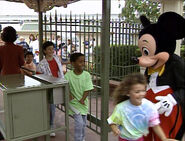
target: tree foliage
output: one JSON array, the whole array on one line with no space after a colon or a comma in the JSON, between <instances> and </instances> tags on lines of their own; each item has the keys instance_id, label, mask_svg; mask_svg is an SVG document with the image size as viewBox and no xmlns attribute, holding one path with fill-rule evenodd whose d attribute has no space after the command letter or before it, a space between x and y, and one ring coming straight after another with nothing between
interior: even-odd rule
<instances>
[{"instance_id":1,"label":"tree foliage","mask_svg":"<svg viewBox=\"0 0 185 141\"><path fill-rule=\"evenodd\" d=\"M153 2L149 0L125 0L125 6L122 10L121 16L126 22L130 22L135 23L139 22L139 18L141 15L145 15L149 18L150 18L151 21L155 22L158 18L160 14L160 4L157 2Z\"/></svg>"}]
</instances>

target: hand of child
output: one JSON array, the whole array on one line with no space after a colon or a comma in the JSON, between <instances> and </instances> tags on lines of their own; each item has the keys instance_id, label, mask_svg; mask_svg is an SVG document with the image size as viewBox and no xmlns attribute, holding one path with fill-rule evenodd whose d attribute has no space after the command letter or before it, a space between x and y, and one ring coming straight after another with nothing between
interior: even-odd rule
<instances>
[{"instance_id":1,"label":"hand of child","mask_svg":"<svg viewBox=\"0 0 185 141\"><path fill-rule=\"evenodd\" d=\"M83 105L85 105L84 100L82 98L79 102Z\"/></svg>"},{"instance_id":2,"label":"hand of child","mask_svg":"<svg viewBox=\"0 0 185 141\"><path fill-rule=\"evenodd\" d=\"M116 136L120 135L120 130L117 128L112 128L113 134Z\"/></svg>"},{"instance_id":3,"label":"hand of child","mask_svg":"<svg viewBox=\"0 0 185 141\"><path fill-rule=\"evenodd\" d=\"M70 93L70 101L74 99L74 98Z\"/></svg>"}]
</instances>

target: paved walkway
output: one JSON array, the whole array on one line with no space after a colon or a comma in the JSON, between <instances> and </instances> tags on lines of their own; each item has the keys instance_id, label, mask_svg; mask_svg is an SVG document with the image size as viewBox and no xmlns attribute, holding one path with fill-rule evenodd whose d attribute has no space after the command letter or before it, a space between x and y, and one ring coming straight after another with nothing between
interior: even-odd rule
<instances>
[{"instance_id":1,"label":"paved walkway","mask_svg":"<svg viewBox=\"0 0 185 141\"><path fill-rule=\"evenodd\" d=\"M101 112L101 98L99 97L98 99L94 98L92 98L91 105L91 111L93 115L96 115L96 102L98 105L98 117L100 117ZM86 128L86 141L100 141L100 135L96 133L87 127ZM64 125L65 121L64 113L57 109L56 110L55 122L56 126L60 126ZM69 128L70 132L69 137L69 141L74 141L74 121L72 117L70 117L69 120ZM51 141L64 141L65 139L65 132L63 131L56 133L56 137L51 137ZM107 141L118 141L117 137L115 137L110 131L108 139L109 137L109 140ZM114 105L113 107L113 103L110 99L109 105L110 113L112 112ZM36 141L44 141L44 137L40 137L36 139L38 140ZM87 122L87 126L89 123L90 122ZM33 141L31 140L26 140L29 141Z\"/></svg>"},{"instance_id":2,"label":"paved walkway","mask_svg":"<svg viewBox=\"0 0 185 141\"><path fill-rule=\"evenodd\" d=\"M100 141L100 135L99 135L90 129L86 127L86 141ZM68 130L70 130L69 133L70 131L69 137L69 141L74 141L74 122L73 118L70 117L69 120L70 129ZM56 115L55 122L57 125L58 127L58 123L64 123L65 121L64 114L62 113L58 110L56 110ZM56 137L51 137L51 141L65 141L65 132L63 131L59 132L57 132L56 135ZM109 133L109 141L117 141L117 137L116 137L111 133ZM40 137L36 139L38 140L36 141L44 141L44 137ZM31 140L26 140L29 141L33 141ZM60 124L63 125L65 124Z\"/></svg>"},{"instance_id":3,"label":"paved walkway","mask_svg":"<svg viewBox=\"0 0 185 141\"><path fill-rule=\"evenodd\" d=\"M98 117L100 117L101 106L101 98L99 97L98 99L94 98L92 98L91 105L91 111L93 115L96 115L96 110L98 110ZM86 127L86 141L100 141L100 135L99 135L90 129ZM57 126L61 126L64 125L65 121L64 113L57 109L56 112L55 123ZM69 120L69 133L70 131L69 137L69 141L74 141L74 122L73 118L70 117ZM63 131L56 133L56 137L51 137L51 141L65 141L65 132ZM118 141L118 138L113 135L111 131L108 136L108 141ZM113 102L110 98L109 105L109 114L111 114L114 107ZM40 141L44 141L44 137L40 137L36 140ZM185 136L183 140L182 138L182 141L185 141ZM30 141L32 140L28 140L26 141ZM98 107L95 106L99 105L98 106ZM89 123L86 124L89 125Z\"/></svg>"}]
</instances>

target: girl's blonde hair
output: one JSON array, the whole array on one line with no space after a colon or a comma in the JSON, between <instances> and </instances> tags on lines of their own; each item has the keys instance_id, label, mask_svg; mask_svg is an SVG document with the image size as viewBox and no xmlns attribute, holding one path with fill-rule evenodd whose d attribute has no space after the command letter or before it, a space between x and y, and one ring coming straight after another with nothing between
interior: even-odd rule
<instances>
[{"instance_id":1,"label":"girl's blonde hair","mask_svg":"<svg viewBox=\"0 0 185 141\"><path fill-rule=\"evenodd\" d=\"M130 98L126 95L129 94L130 91L133 85L137 84L141 84L146 85L147 83L147 81L144 75L140 73L132 73L134 74L130 74L125 77L121 82L120 84L115 90L113 94L114 102L114 104L119 104L119 103L128 99Z\"/></svg>"}]
</instances>

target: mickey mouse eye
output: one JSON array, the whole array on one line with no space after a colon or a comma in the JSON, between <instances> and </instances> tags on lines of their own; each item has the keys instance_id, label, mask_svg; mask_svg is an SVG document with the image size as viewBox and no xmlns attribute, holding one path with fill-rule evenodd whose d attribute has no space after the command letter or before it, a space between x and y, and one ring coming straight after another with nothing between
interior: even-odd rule
<instances>
[{"instance_id":1,"label":"mickey mouse eye","mask_svg":"<svg viewBox=\"0 0 185 141\"><path fill-rule=\"evenodd\" d=\"M148 56L149 54L149 50L145 47L142 48L143 55Z\"/></svg>"}]
</instances>

